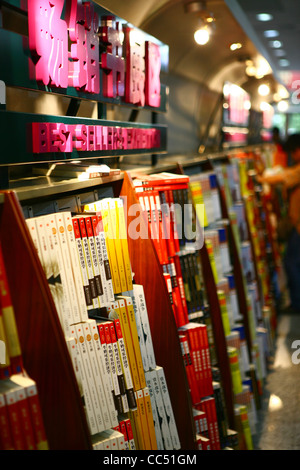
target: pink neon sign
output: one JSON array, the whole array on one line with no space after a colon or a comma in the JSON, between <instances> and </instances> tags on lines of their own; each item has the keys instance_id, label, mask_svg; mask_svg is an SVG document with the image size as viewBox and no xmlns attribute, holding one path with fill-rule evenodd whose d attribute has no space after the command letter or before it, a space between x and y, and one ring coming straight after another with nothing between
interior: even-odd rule
<instances>
[{"instance_id":1,"label":"pink neon sign","mask_svg":"<svg viewBox=\"0 0 300 470\"><path fill-rule=\"evenodd\" d=\"M130 150L161 148L161 138L160 129L154 128L140 128L96 125L74 124L55 123L49 122L45 123L32 123L32 153L63 152L81 151Z\"/></svg>"},{"instance_id":2,"label":"pink neon sign","mask_svg":"<svg viewBox=\"0 0 300 470\"><path fill-rule=\"evenodd\" d=\"M65 19L62 19L64 0L28 0L28 16L29 46L35 70L35 77L38 83L63 88L72 87L87 93L97 94L101 91L105 97L112 98L122 97L127 103L142 106L146 105L154 107L160 107L160 77L161 63L159 45L146 41L132 39L137 30L127 27L123 27L111 14L99 18L95 10L92 2L84 2L80 0L66 0L66 10ZM102 74L102 91L100 87L100 70ZM124 45L121 37L124 36Z\"/></svg>"}]
</instances>

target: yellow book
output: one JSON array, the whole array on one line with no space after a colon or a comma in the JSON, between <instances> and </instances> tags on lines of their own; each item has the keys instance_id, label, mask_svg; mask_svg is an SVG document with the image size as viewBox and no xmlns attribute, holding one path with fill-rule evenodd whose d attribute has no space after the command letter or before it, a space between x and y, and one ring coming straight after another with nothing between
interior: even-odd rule
<instances>
[{"instance_id":1,"label":"yellow book","mask_svg":"<svg viewBox=\"0 0 300 470\"><path fill-rule=\"evenodd\" d=\"M217 293L219 301L221 312L222 322L225 336L226 336L230 335L231 331L231 329L229 317L227 307L226 297L224 291L218 290Z\"/></svg>"},{"instance_id":2,"label":"yellow book","mask_svg":"<svg viewBox=\"0 0 300 470\"><path fill-rule=\"evenodd\" d=\"M203 197L202 188L200 182L190 182L190 188L193 202L198 219L200 223L201 227L207 227L208 223L206 211Z\"/></svg>"},{"instance_id":3,"label":"yellow book","mask_svg":"<svg viewBox=\"0 0 300 470\"><path fill-rule=\"evenodd\" d=\"M132 273L129 252L127 234L127 230L126 226L123 201L121 198L116 198L117 222L117 232L119 235L121 243L123 259L125 271L126 281L127 287L127 291L133 290L132 277Z\"/></svg>"},{"instance_id":4,"label":"yellow book","mask_svg":"<svg viewBox=\"0 0 300 470\"><path fill-rule=\"evenodd\" d=\"M135 443L136 445L136 450L144 450L143 443L141 432L141 422L139 416L138 409L136 408L134 409L130 409L128 414L131 422L131 425Z\"/></svg>"},{"instance_id":5,"label":"yellow book","mask_svg":"<svg viewBox=\"0 0 300 470\"><path fill-rule=\"evenodd\" d=\"M210 263L214 278L216 284L218 284L218 277L215 259L213 250L213 246L211 240L206 240L206 245Z\"/></svg>"},{"instance_id":6,"label":"yellow book","mask_svg":"<svg viewBox=\"0 0 300 470\"><path fill-rule=\"evenodd\" d=\"M126 308L128 320L129 322L132 340L136 361L138 373L139 374L140 386L141 389L146 387L146 383L141 352L139 343L138 334L135 316L132 298L128 296L120 296L121 299L122 297L125 301Z\"/></svg>"},{"instance_id":7,"label":"yellow book","mask_svg":"<svg viewBox=\"0 0 300 470\"><path fill-rule=\"evenodd\" d=\"M151 402L150 393L148 388L147 387L143 389L143 394L145 406L147 422L150 441L150 445L151 445L150 449L153 450L158 450L155 430L153 416Z\"/></svg>"},{"instance_id":8,"label":"yellow book","mask_svg":"<svg viewBox=\"0 0 300 470\"><path fill-rule=\"evenodd\" d=\"M131 333L128 316L127 315L126 305L124 299L118 299L112 306L119 316L120 321L123 334L124 338L129 361L134 390L136 391L141 388L138 370Z\"/></svg>"},{"instance_id":9,"label":"yellow book","mask_svg":"<svg viewBox=\"0 0 300 470\"><path fill-rule=\"evenodd\" d=\"M237 394L242 392L242 382L240 370L239 366L238 353L236 348L234 347L227 347L228 356L229 358L229 362L231 373L233 390L234 394Z\"/></svg>"},{"instance_id":10,"label":"yellow book","mask_svg":"<svg viewBox=\"0 0 300 470\"><path fill-rule=\"evenodd\" d=\"M112 225L110 215L108 200L102 200L96 202L96 210L101 211L104 231L106 236L107 248L108 255L111 268L112 279L114 292L116 294L121 293L121 286L119 274L118 269L117 259L113 237Z\"/></svg>"},{"instance_id":11,"label":"yellow book","mask_svg":"<svg viewBox=\"0 0 300 470\"><path fill-rule=\"evenodd\" d=\"M117 208L116 206L117 202L117 198L113 198L108 200L108 206L112 232L116 255L117 262L117 266L119 275L121 289L119 293L127 291L127 287L125 271L123 256L118 224L117 212Z\"/></svg>"},{"instance_id":12,"label":"yellow book","mask_svg":"<svg viewBox=\"0 0 300 470\"><path fill-rule=\"evenodd\" d=\"M151 450L151 442L149 433L148 429L148 425L146 411L144 399L143 392L142 390L138 390L136 394L136 398L138 413L140 421L141 427L141 432L143 444L143 449L146 450Z\"/></svg>"}]
</instances>

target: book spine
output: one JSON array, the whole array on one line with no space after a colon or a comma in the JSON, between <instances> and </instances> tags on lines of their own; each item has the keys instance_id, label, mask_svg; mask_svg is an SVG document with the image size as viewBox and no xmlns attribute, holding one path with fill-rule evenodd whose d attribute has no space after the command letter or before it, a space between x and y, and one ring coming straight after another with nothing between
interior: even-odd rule
<instances>
[{"instance_id":1,"label":"book spine","mask_svg":"<svg viewBox=\"0 0 300 470\"><path fill-rule=\"evenodd\" d=\"M135 356L133 343L131 335L130 327L126 309L125 300L123 299L119 299L117 300L119 307L119 317L124 339L127 352L129 360L129 364L133 383L134 391L136 391L141 388L139 376L138 369Z\"/></svg>"},{"instance_id":2,"label":"book spine","mask_svg":"<svg viewBox=\"0 0 300 470\"><path fill-rule=\"evenodd\" d=\"M143 389L143 395L145 407L147 423L150 442L150 449L153 450L158 450L156 437L155 430L154 419L151 402L150 393L148 388L147 387Z\"/></svg>"},{"instance_id":3,"label":"book spine","mask_svg":"<svg viewBox=\"0 0 300 470\"><path fill-rule=\"evenodd\" d=\"M82 382L84 389L84 397L87 409L87 415L91 433L92 434L99 432L99 422L101 431L102 429L102 424L103 420L100 414L100 407L97 395L93 376L90 361L87 347L83 333L81 324L76 324L72 330L74 337L76 334L76 343L78 347L80 355L81 368L82 374Z\"/></svg>"},{"instance_id":4,"label":"book spine","mask_svg":"<svg viewBox=\"0 0 300 470\"><path fill-rule=\"evenodd\" d=\"M114 357L113 347L110 332L110 326L111 322L105 322L104 325L105 340L106 342L109 360L110 362L110 368L113 386L115 405L119 413L123 413L123 407L120 389L118 380L117 375L115 362Z\"/></svg>"},{"instance_id":5,"label":"book spine","mask_svg":"<svg viewBox=\"0 0 300 470\"><path fill-rule=\"evenodd\" d=\"M0 392L0 449L3 450L14 450L14 446L13 439L11 431L10 426L8 411L4 395Z\"/></svg>"},{"instance_id":6,"label":"book spine","mask_svg":"<svg viewBox=\"0 0 300 470\"><path fill-rule=\"evenodd\" d=\"M118 212L117 202L117 198L113 198L108 201L110 217L113 237L116 255L118 270L120 282L120 292L125 292L127 289L127 281L124 262L122 247L120 236Z\"/></svg>"},{"instance_id":7,"label":"book spine","mask_svg":"<svg viewBox=\"0 0 300 470\"><path fill-rule=\"evenodd\" d=\"M102 244L100 234L98 218L97 216L92 216L91 219L95 244L97 259L99 267L100 276L103 288L103 301L102 306L107 306L111 300L109 296L108 289L109 289L108 282L106 276L104 262L104 258L102 250Z\"/></svg>"},{"instance_id":8,"label":"book spine","mask_svg":"<svg viewBox=\"0 0 300 470\"><path fill-rule=\"evenodd\" d=\"M130 419L125 419L124 422L125 422L128 439L130 450L136 450L136 446L134 438L133 433L132 427Z\"/></svg>"},{"instance_id":9,"label":"book spine","mask_svg":"<svg viewBox=\"0 0 300 470\"><path fill-rule=\"evenodd\" d=\"M106 241L108 256L110 263L112 278L114 293L117 294L121 293L121 284L118 269L117 255L115 250L115 246L113 236L112 224L110 214L109 205L107 200L101 200L99 204L99 208L101 211L104 231L106 236Z\"/></svg>"},{"instance_id":10,"label":"book spine","mask_svg":"<svg viewBox=\"0 0 300 470\"><path fill-rule=\"evenodd\" d=\"M124 264L125 272L126 277L127 291L131 291L133 287L132 278L132 273L129 252L127 234L126 222L124 210L124 204L122 198L117 198L116 202L117 214L117 218L120 237Z\"/></svg>"},{"instance_id":11,"label":"book spine","mask_svg":"<svg viewBox=\"0 0 300 470\"><path fill-rule=\"evenodd\" d=\"M71 308L71 317L70 322L75 323L81 321L81 317L79 308L75 286L73 277L68 245L66 233L63 218L61 213L55 213L54 216L56 220L57 230L57 234L62 255L65 274L67 282L66 282L69 294L69 301Z\"/></svg>"},{"instance_id":12,"label":"book spine","mask_svg":"<svg viewBox=\"0 0 300 470\"><path fill-rule=\"evenodd\" d=\"M149 364L149 369L155 369L156 365L155 351L154 350L151 331L148 314L146 301L144 289L143 285L135 284L133 288L135 298L137 299L138 309L138 313L140 317L146 348Z\"/></svg>"},{"instance_id":13,"label":"book spine","mask_svg":"<svg viewBox=\"0 0 300 470\"><path fill-rule=\"evenodd\" d=\"M143 362L143 365L144 371L149 370L149 362L148 355L145 342L145 338L139 310L139 306L135 295L135 291L133 290L124 294L127 295L131 297L133 305L135 316L137 328L139 344L140 344L141 353Z\"/></svg>"},{"instance_id":14,"label":"book spine","mask_svg":"<svg viewBox=\"0 0 300 470\"><path fill-rule=\"evenodd\" d=\"M112 272L110 264L111 261L110 261L108 253L108 248L106 234L104 230L102 216L101 212L97 211L97 215L99 234L101 244L103 259L104 268L105 274L108 290L108 297L110 301L114 301L114 291L112 277Z\"/></svg>"},{"instance_id":15,"label":"book spine","mask_svg":"<svg viewBox=\"0 0 300 470\"><path fill-rule=\"evenodd\" d=\"M99 334L99 338L102 348L104 357L106 374L107 374L109 390L113 400L114 406L117 414L118 410L115 403L114 394L114 387L113 383L111 370L110 365L110 360L108 352L108 347L107 347L105 334L104 323L99 323L98 322L97 327Z\"/></svg>"},{"instance_id":16,"label":"book spine","mask_svg":"<svg viewBox=\"0 0 300 470\"><path fill-rule=\"evenodd\" d=\"M91 310L93 307L93 302L92 298L91 287L89 281L85 259L83 244L80 232L79 219L73 217L72 222L74 230L74 234L78 253L78 256L81 274L84 293L86 305L88 310Z\"/></svg>"},{"instance_id":17,"label":"book spine","mask_svg":"<svg viewBox=\"0 0 300 470\"><path fill-rule=\"evenodd\" d=\"M78 250L76 244L73 224L72 221L72 217L70 212L63 212L62 214L64 223L66 236L69 250L69 254L71 262L71 266L73 275L77 298L80 311L80 320L85 322L88 318L87 311L87 307L85 299L82 279L81 270L79 262Z\"/></svg>"},{"instance_id":18,"label":"book spine","mask_svg":"<svg viewBox=\"0 0 300 470\"><path fill-rule=\"evenodd\" d=\"M117 417L117 411L114 402L112 393L110 377L106 366L104 349L102 346L100 339L96 321L91 319L88 322L96 353L101 378L103 383L104 393L107 405L108 411L110 416L111 426L115 426L118 422Z\"/></svg>"},{"instance_id":19,"label":"book spine","mask_svg":"<svg viewBox=\"0 0 300 470\"><path fill-rule=\"evenodd\" d=\"M18 399L17 394L15 390L10 390L5 392L4 393L5 401L7 408L7 412L8 414L10 427L12 435L13 441L14 450L26 450L25 438L23 434L22 426L20 416L18 404Z\"/></svg>"},{"instance_id":20,"label":"book spine","mask_svg":"<svg viewBox=\"0 0 300 470\"><path fill-rule=\"evenodd\" d=\"M100 273L100 267L98 259L95 240L93 232L91 217L86 217L85 220L87 237L90 255L92 263L92 267L95 283L96 290L98 298L99 306L100 308L105 305L104 298L104 292L103 285Z\"/></svg>"},{"instance_id":21,"label":"book spine","mask_svg":"<svg viewBox=\"0 0 300 470\"><path fill-rule=\"evenodd\" d=\"M23 371L23 365L21 348L19 338L15 316L14 308L13 306L5 267L2 250L2 246L0 243L0 305L1 311L0 318L2 317L5 334L5 343L8 354L10 365L10 369L12 373L19 373Z\"/></svg>"},{"instance_id":22,"label":"book spine","mask_svg":"<svg viewBox=\"0 0 300 470\"><path fill-rule=\"evenodd\" d=\"M138 338L137 328L136 323L132 300L130 297L124 297L126 309L132 340L137 367L141 389L146 386L145 375L143 367L143 363Z\"/></svg>"},{"instance_id":23,"label":"book spine","mask_svg":"<svg viewBox=\"0 0 300 470\"><path fill-rule=\"evenodd\" d=\"M25 449L30 450L36 450L35 436L34 435L31 417L30 415L29 404L27 398L25 389L23 387L19 387L16 392L17 393L18 409L21 426L22 432L24 439L25 445Z\"/></svg>"},{"instance_id":24,"label":"book spine","mask_svg":"<svg viewBox=\"0 0 300 470\"><path fill-rule=\"evenodd\" d=\"M130 450L128 438L126 427L125 421L123 420L124 421L120 421L119 425L120 431L123 435L124 437L124 449L126 450Z\"/></svg>"},{"instance_id":25,"label":"book spine","mask_svg":"<svg viewBox=\"0 0 300 470\"><path fill-rule=\"evenodd\" d=\"M127 353L122 331L121 324L119 319L115 319L114 322L116 334L118 342L119 351L121 360L125 383L128 402L130 408L135 408L136 404L134 392L132 379L129 365Z\"/></svg>"},{"instance_id":26,"label":"book spine","mask_svg":"<svg viewBox=\"0 0 300 470\"><path fill-rule=\"evenodd\" d=\"M173 449L177 450L181 448L180 443L179 437L176 424L172 406L165 376L164 371L162 367L156 366L156 372L160 386L161 392L169 426L172 441L173 445Z\"/></svg>"},{"instance_id":27,"label":"book spine","mask_svg":"<svg viewBox=\"0 0 300 470\"><path fill-rule=\"evenodd\" d=\"M146 375L147 387L152 390L156 405L160 427L162 437L163 441L163 446L165 450L172 450L173 448L172 441L168 424L165 410L161 393L160 387L155 369L147 372L144 374Z\"/></svg>"},{"instance_id":28,"label":"book spine","mask_svg":"<svg viewBox=\"0 0 300 470\"><path fill-rule=\"evenodd\" d=\"M119 351L118 343L115 328L114 321L110 325L110 336L111 338L113 351L116 370L117 377L122 401L123 413L129 412L129 408L128 401L126 391L126 385L122 367L121 359Z\"/></svg>"},{"instance_id":29,"label":"book spine","mask_svg":"<svg viewBox=\"0 0 300 470\"><path fill-rule=\"evenodd\" d=\"M86 265L86 269L92 297L93 308L100 308L97 292L96 282L94 276L92 260L90 252L87 233L86 229L85 218L87 217L79 217L79 225L82 242L84 257Z\"/></svg>"},{"instance_id":30,"label":"book spine","mask_svg":"<svg viewBox=\"0 0 300 470\"><path fill-rule=\"evenodd\" d=\"M107 403L105 397L105 391L103 385L102 378L100 373L99 364L96 354L94 346L94 341L92 340L92 336L89 323L82 323L82 329L85 341L89 356L94 381L100 409L99 414L101 416L101 420L98 420L99 431L109 428L111 425L110 416L109 416Z\"/></svg>"}]
</instances>

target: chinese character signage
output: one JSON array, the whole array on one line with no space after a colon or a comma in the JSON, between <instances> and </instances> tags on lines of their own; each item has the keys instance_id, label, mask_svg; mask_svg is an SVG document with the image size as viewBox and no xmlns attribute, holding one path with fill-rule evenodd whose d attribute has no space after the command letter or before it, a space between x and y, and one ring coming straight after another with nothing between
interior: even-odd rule
<instances>
[{"instance_id":1,"label":"chinese character signage","mask_svg":"<svg viewBox=\"0 0 300 470\"><path fill-rule=\"evenodd\" d=\"M38 91L46 94L52 93L70 98L82 99L100 103L162 112L166 112L167 87L161 83L161 72L168 72L168 46L133 26L92 1L73 0L6 0L13 16L18 10L22 12L22 27L20 31L7 27L0 14L0 42L6 46L0 49L0 81L4 86ZM131 122L117 122L76 117L19 113L6 109L3 104L0 108L0 136L2 144L0 164L10 164L107 156L166 152L166 126L155 124L139 124ZM19 139L10 139L12 135L17 135Z\"/></svg>"},{"instance_id":2,"label":"chinese character signage","mask_svg":"<svg viewBox=\"0 0 300 470\"><path fill-rule=\"evenodd\" d=\"M160 81L161 61L160 48L159 44L146 39L142 32L124 23L112 15L107 13L100 16L95 3L78 0L28 0L28 30L29 48L32 61L31 67L37 83L41 85L65 89L71 87L84 93L97 95L101 92L105 98L121 98L123 102L142 107L146 105L155 108L161 107L161 86Z\"/></svg>"}]
</instances>

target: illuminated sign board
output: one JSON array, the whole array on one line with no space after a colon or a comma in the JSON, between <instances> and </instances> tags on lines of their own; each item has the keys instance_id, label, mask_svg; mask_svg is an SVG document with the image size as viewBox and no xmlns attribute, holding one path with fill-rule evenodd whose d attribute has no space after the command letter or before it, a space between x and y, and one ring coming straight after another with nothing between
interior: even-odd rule
<instances>
[{"instance_id":1,"label":"illuminated sign board","mask_svg":"<svg viewBox=\"0 0 300 470\"><path fill-rule=\"evenodd\" d=\"M12 12L19 10L26 19L27 27L18 32L0 22L0 42L6 45L0 52L0 80L7 86L61 95L66 97L148 110L155 112L166 112L167 88L161 82L161 72L168 70L168 47L95 3L78 0L7 0ZM73 117L43 116L35 114L16 113L0 109L0 134L4 142L6 132L17 131L22 143L17 154L13 152L13 162L9 156L9 143L0 158L0 164L38 161L52 159L56 160L77 158L78 151L81 157L104 156L146 153L162 153L166 151L166 126L120 122L110 122ZM26 136L21 129L22 123L26 128Z\"/></svg>"}]
</instances>

